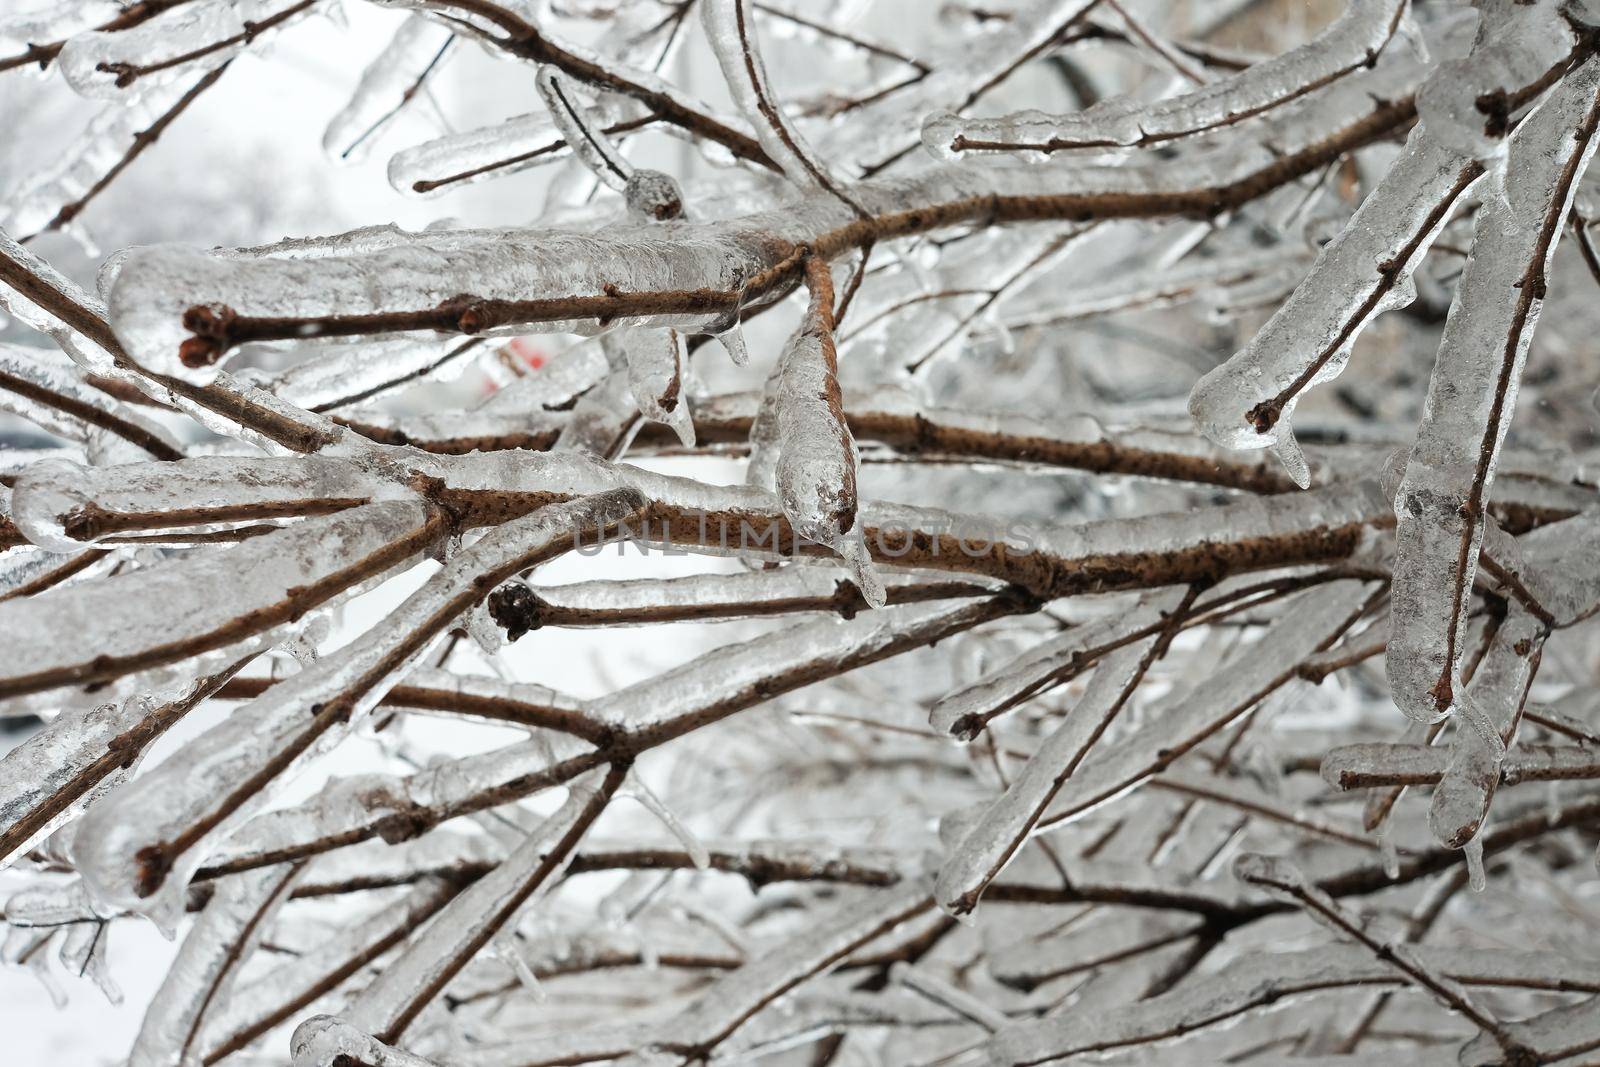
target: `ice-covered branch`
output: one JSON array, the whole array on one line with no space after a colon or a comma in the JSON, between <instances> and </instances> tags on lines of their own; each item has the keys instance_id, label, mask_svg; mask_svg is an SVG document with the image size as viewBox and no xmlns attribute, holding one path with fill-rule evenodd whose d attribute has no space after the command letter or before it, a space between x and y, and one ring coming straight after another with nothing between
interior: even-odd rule
<instances>
[{"instance_id":1,"label":"ice-covered branch","mask_svg":"<svg viewBox=\"0 0 1600 1067\"><path fill-rule=\"evenodd\" d=\"M1583 62L1514 133L1474 227L1474 251L1466 267L1440 344L1421 424L1396 496L1397 534L1393 622L1387 662L1396 703L1410 716L1423 722L1449 714L1457 701L1464 626L1484 528L1486 500L1515 404L1522 368L1544 298L1548 270L1575 191L1593 151L1600 113L1600 59Z\"/></svg>"},{"instance_id":2,"label":"ice-covered branch","mask_svg":"<svg viewBox=\"0 0 1600 1067\"><path fill-rule=\"evenodd\" d=\"M421 93L428 78L440 68L455 38L452 33L435 25L420 15L413 15L400 25L388 45L368 66L348 103L330 120L323 137L323 150L338 160L354 161L363 158L385 127Z\"/></svg>"},{"instance_id":3,"label":"ice-covered branch","mask_svg":"<svg viewBox=\"0 0 1600 1067\"><path fill-rule=\"evenodd\" d=\"M993 119L963 119L945 112L930 116L924 126L924 143L939 156L997 152L1042 158L1051 153L1070 149L1143 146L1193 135L1253 117L1371 66L1400 30L1407 6L1404 0L1351 0L1342 16L1310 42L1186 94L1151 104L1120 97L1068 115L1047 115L1033 110Z\"/></svg>"},{"instance_id":4,"label":"ice-covered branch","mask_svg":"<svg viewBox=\"0 0 1600 1067\"><path fill-rule=\"evenodd\" d=\"M233 259L169 245L130 252L111 295L112 320L134 356L155 369L200 382L215 377L215 361L245 341L427 330L470 333L593 328L620 320L693 332L719 332L737 309L772 298L796 282L806 258L800 247L827 261L862 246L975 221L991 223L1210 214L1249 202L1404 124L1415 114L1408 97L1372 105L1352 119L1338 98L1289 131L1278 152L1240 142L1200 153L1183 169L1165 164L992 171L943 166L909 179L855 183L847 190L871 217L864 219L830 195L818 194L786 209L715 224L611 229L598 232L463 231L418 235L375 249L306 262L280 258Z\"/></svg>"},{"instance_id":5,"label":"ice-covered branch","mask_svg":"<svg viewBox=\"0 0 1600 1067\"><path fill-rule=\"evenodd\" d=\"M210 847L270 799L273 783L293 767L327 749L380 700L454 620L506 578L574 548L581 537L612 528L643 503L636 492L620 490L540 510L495 529L468 548L458 551L438 573L380 623L337 652L266 691L189 745L181 765L167 764L135 779L119 792L116 803L89 816L77 838L77 862L102 899L128 909L169 908Z\"/></svg>"},{"instance_id":6,"label":"ice-covered branch","mask_svg":"<svg viewBox=\"0 0 1600 1067\"><path fill-rule=\"evenodd\" d=\"M1190 411L1203 432L1222 445L1235 448L1274 448L1297 481L1305 485L1309 476L1288 419L1304 390L1337 377L1348 363L1355 342L1368 323L1384 311L1409 304L1415 296L1411 277L1458 202L1484 176L1487 164L1449 138L1443 117L1412 130L1403 152L1340 233L1321 251L1309 275L1244 349L1201 379L1190 396ZM1467 61L1473 71L1495 71L1505 78L1493 98L1513 107L1534 96L1568 68L1567 50L1528 72L1526 82L1511 79L1505 54L1523 54L1521 42L1494 37L1479 40ZM1464 76L1451 67L1429 77L1438 94L1464 95L1477 76Z\"/></svg>"},{"instance_id":7,"label":"ice-covered branch","mask_svg":"<svg viewBox=\"0 0 1600 1067\"><path fill-rule=\"evenodd\" d=\"M1372 591L1360 581L1346 581L1299 594L1285 602L1260 642L1244 648L1222 665L1211 681L1168 710L1159 719L1141 727L1100 758L1088 763L1058 791L1038 826L1044 829L1078 817L1150 777L1220 730L1298 674L1298 664L1313 653L1327 647L1364 609Z\"/></svg>"},{"instance_id":8,"label":"ice-covered branch","mask_svg":"<svg viewBox=\"0 0 1600 1067\"><path fill-rule=\"evenodd\" d=\"M865 215L865 211L852 201L839 178L833 175L789 118L772 88L756 36L750 0L703 0L701 10L705 31L733 100L753 126L766 154L775 161L791 183L803 189L824 191Z\"/></svg>"},{"instance_id":9,"label":"ice-covered branch","mask_svg":"<svg viewBox=\"0 0 1600 1067\"><path fill-rule=\"evenodd\" d=\"M494 870L447 904L439 918L359 995L347 1012L352 1023L386 1041L396 1041L414 1018L528 901L567 863L576 847L615 794L629 770L626 764L612 766L597 783L574 783L564 804Z\"/></svg>"},{"instance_id":10,"label":"ice-covered branch","mask_svg":"<svg viewBox=\"0 0 1600 1067\"><path fill-rule=\"evenodd\" d=\"M175 661L246 640L412 558L444 534L447 524L440 513L418 502L396 501L372 504L304 522L228 547L205 550L187 559L173 559L98 582L69 587L49 597L0 601L0 626L17 638L0 651L0 694L12 695L71 683L97 681ZM170 614L151 618L149 604L162 604Z\"/></svg>"},{"instance_id":11,"label":"ice-covered branch","mask_svg":"<svg viewBox=\"0 0 1600 1067\"><path fill-rule=\"evenodd\" d=\"M1073 1016L1018 1024L996 1036L990 1047L997 1063L1012 1065L1038 1064L1101 1051L1144 1045L1220 1024L1258 1008L1325 989L1406 981L1398 972L1361 947L1336 945L1298 952L1245 955L1216 974L1197 976L1161 997L1116 1008L1092 1018ZM1551 981L1548 959L1541 954L1416 948L1409 951L1430 970L1476 986L1544 987ZM1577 979L1580 986L1595 982L1595 974Z\"/></svg>"},{"instance_id":12,"label":"ice-covered branch","mask_svg":"<svg viewBox=\"0 0 1600 1067\"><path fill-rule=\"evenodd\" d=\"M945 861L935 892L941 906L957 914L971 911L980 894L1022 844L1052 800L1127 702L1152 660L1158 637L1152 636L1113 651L1100 661L1083 695L1060 726L1043 743L1004 795L991 804ZM1182 593L1151 593L1117 622L1119 626L1134 632L1160 620L1183 601Z\"/></svg>"}]
</instances>

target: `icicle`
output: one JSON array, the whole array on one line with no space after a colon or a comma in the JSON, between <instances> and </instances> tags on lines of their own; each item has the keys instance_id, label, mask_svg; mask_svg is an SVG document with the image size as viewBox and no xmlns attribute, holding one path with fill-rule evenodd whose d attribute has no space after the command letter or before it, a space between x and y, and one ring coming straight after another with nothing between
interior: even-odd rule
<instances>
[{"instance_id":1,"label":"icicle","mask_svg":"<svg viewBox=\"0 0 1600 1067\"><path fill-rule=\"evenodd\" d=\"M709 866L710 858L706 847L635 773L621 793L636 800L661 822L684 847L695 869L704 871Z\"/></svg>"},{"instance_id":2,"label":"icicle","mask_svg":"<svg viewBox=\"0 0 1600 1067\"><path fill-rule=\"evenodd\" d=\"M685 449L695 445L695 431L686 393L685 373L687 361L683 339L674 329L654 330L625 327L603 338L603 343L614 344L622 350L627 361L629 385L641 414L653 421L671 426Z\"/></svg>"},{"instance_id":3,"label":"icicle","mask_svg":"<svg viewBox=\"0 0 1600 1067\"><path fill-rule=\"evenodd\" d=\"M205 698L253 654L254 649L242 649L234 662L213 673L208 656L189 662L197 677L175 698L157 707L151 695L142 693L121 703L101 704L84 711L67 708L0 760L0 868L7 865L133 773L145 746Z\"/></svg>"},{"instance_id":4,"label":"icicle","mask_svg":"<svg viewBox=\"0 0 1600 1067\"><path fill-rule=\"evenodd\" d=\"M490 939L487 954L505 964L512 972L533 1003L542 1004L547 1001L548 995L521 952L513 927L509 925Z\"/></svg>"},{"instance_id":5,"label":"icicle","mask_svg":"<svg viewBox=\"0 0 1600 1067\"><path fill-rule=\"evenodd\" d=\"M887 597L865 547L858 512L855 443L845 419L837 377L837 358L833 335L833 288L828 266L812 259L806 269L812 299L802 324L781 355L776 413L778 425L776 481L786 517L798 535L831 548L851 566L859 589L869 605L882 608Z\"/></svg>"},{"instance_id":6,"label":"icicle","mask_svg":"<svg viewBox=\"0 0 1600 1067\"><path fill-rule=\"evenodd\" d=\"M731 327L713 335L728 354L733 364L740 367L747 365L749 360L749 354L743 334L742 327L735 322Z\"/></svg>"},{"instance_id":7,"label":"icicle","mask_svg":"<svg viewBox=\"0 0 1600 1067\"><path fill-rule=\"evenodd\" d=\"M1461 846L1468 869L1471 889L1476 893L1482 893L1486 887L1486 876L1482 838L1475 835Z\"/></svg>"},{"instance_id":8,"label":"icicle","mask_svg":"<svg viewBox=\"0 0 1600 1067\"><path fill-rule=\"evenodd\" d=\"M507 634L491 614L486 600L469 609L465 615L465 628L468 635L486 657L495 657L507 643Z\"/></svg>"},{"instance_id":9,"label":"icicle","mask_svg":"<svg viewBox=\"0 0 1600 1067\"><path fill-rule=\"evenodd\" d=\"M1384 872L1386 877L1392 880L1398 880L1400 876L1400 859L1398 847L1395 843L1391 825L1386 822L1377 835L1381 851Z\"/></svg>"}]
</instances>

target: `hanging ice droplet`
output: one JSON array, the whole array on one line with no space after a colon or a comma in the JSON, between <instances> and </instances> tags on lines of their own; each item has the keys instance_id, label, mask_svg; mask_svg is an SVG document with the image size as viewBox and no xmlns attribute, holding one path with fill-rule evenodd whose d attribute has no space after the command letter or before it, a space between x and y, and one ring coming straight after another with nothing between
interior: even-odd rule
<instances>
[{"instance_id":1,"label":"hanging ice droplet","mask_svg":"<svg viewBox=\"0 0 1600 1067\"><path fill-rule=\"evenodd\" d=\"M1397 880L1400 876L1400 864L1399 853L1391 832L1392 824L1386 820L1380 828L1377 839L1386 877L1392 880Z\"/></svg>"},{"instance_id":2,"label":"hanging ice droplet","mask_svg":"<svg viewBox=\"0 0 1600 1067\"><path fill-rule=\"evenodd\" d=\"M863 539L858 537L841 539L836 545L836 549L850 570L856 585L866 603L873 608L883 608L887 602L886 590L881 578L878 574Z\"/></svg>"},{"instance_id":3,"label":"hanging ice droplet","mask_svg":"<svg viewBox=\"0 0 1600 1067\"><path fill-rule=\"evenodd\" d=\"M741 326L736 324L729 329L714 335L729 356L734 365L742 367L749 363L749 354Z\"/></svg>"},{"instance_id":4,"label":"hanging ice droplet","mask_svg":"<svg viewBox=\"0 0 1600 1067\"><path fill-rule=\"evenodd\" d=\"M1283 465L1287 474L1300 489L1307 489L1310 485L1310 471L1306 458L1292 432L1287 426L1283 424L1279 429L1278 435L1270 447L1271 452Z\"/></svg>"},{"instance_id":5,"label":"hanging ice droplet","mask_svg":"<svg viewBox=\"0 0 1600 1067\"><path fill-rule=\"evenodd\" d=\"M1468 868L1470 886L1473 892L1480 893L1486 889L1486 876L1483 847L1481 833L1467 842L1462 851Z\"/></svg>"},{"instance_id":6,"label":"hanging ice droplet","mask_svg":"<svg viewBox=\"0 0 1600 1067\"><path fill-rule=\"evenodd\" d=\"M477 604L465 614L466 632L486 657L493 659L506 644L506 635L500 624L495 621L488 608L488 600Z\"/></svg>"}]
</instances>

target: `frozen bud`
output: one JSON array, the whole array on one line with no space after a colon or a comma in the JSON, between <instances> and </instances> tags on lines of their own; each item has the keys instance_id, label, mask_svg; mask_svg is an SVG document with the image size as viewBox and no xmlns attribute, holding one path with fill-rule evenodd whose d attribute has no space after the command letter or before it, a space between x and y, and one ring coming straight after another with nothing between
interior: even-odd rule
<instances>
[{"instance_id":1,"label":"frozen bud","mask_svg":"<svg viewBox=\"0 0 1600 1067\"><path fill-rule=\"evenodd\" d=\"M638 169L629 177L623 194L630 216L647 221L664 221L683 218L682 192L676 180L663 172L646 169Z\"/></svg>"}]
</instances>

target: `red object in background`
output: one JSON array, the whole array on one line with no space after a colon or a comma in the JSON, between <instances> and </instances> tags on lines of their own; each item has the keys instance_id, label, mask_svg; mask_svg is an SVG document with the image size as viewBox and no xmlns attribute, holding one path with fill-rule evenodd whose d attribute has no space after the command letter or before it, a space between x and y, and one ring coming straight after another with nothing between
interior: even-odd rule
<instances>
[{"instance_id":1,"label":"red object in background","mask_svg":"<svg viewBox=\"0 0 1600 1067\"><path fill-rule=\"evenodd\" d=\"M537 342L527 337L516 337L507 346L529 369L538 370L544 366L546 359L546 354Z\"/></svg>"}]
</instances>

